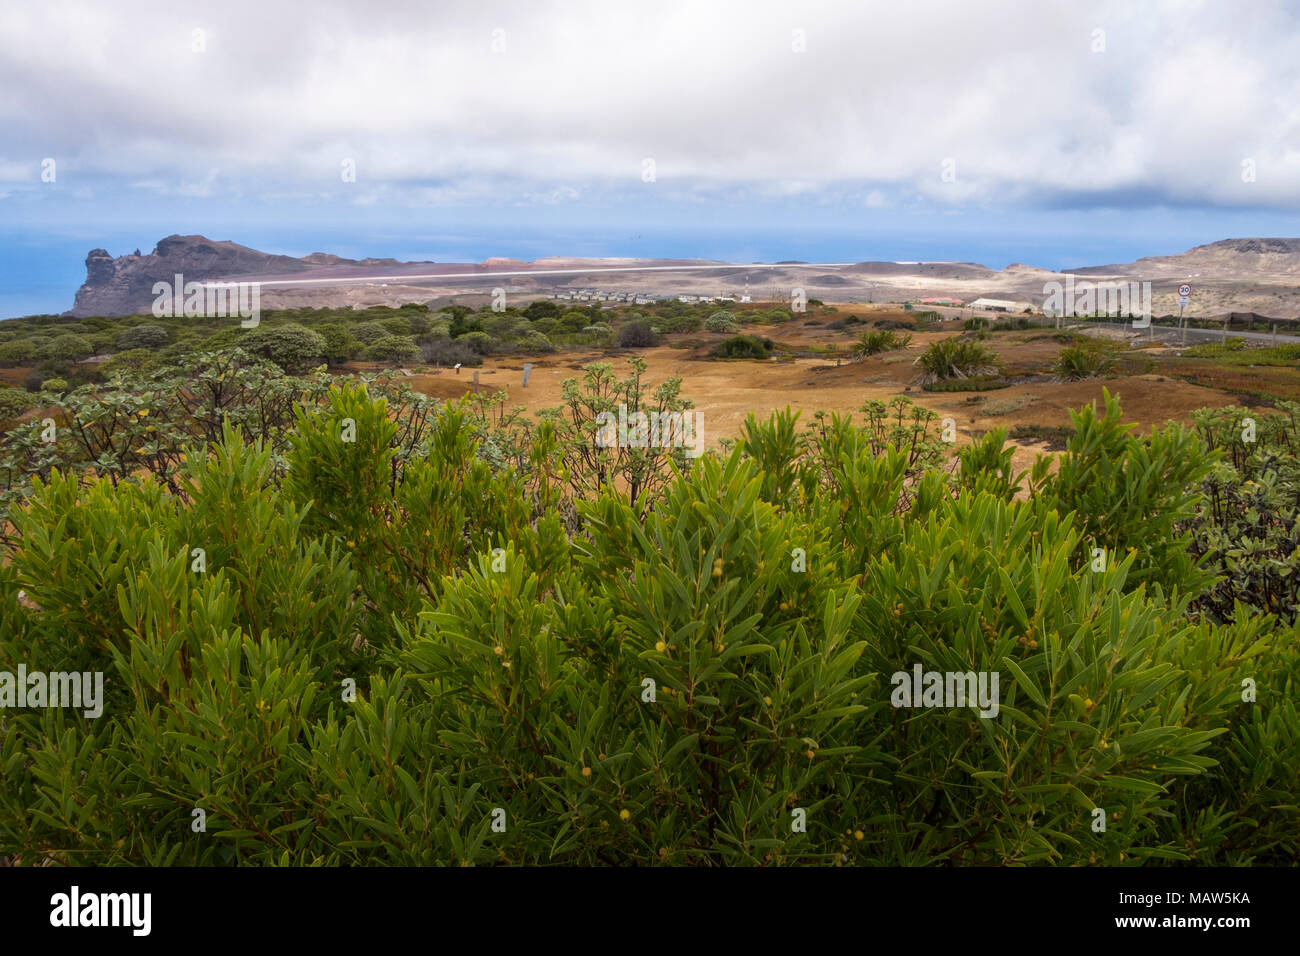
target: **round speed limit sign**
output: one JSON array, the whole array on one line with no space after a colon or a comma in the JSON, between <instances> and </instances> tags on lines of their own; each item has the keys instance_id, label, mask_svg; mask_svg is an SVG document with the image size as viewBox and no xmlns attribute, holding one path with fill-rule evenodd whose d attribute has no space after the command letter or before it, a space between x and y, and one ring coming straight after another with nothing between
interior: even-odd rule
<instances>
[{"instance_id":1,"label":"round speed limit sign","mask_svg":"<svg viewBox=\"0 0 1300 956\"><path fill-rule=\"evenodd\" d=\"M1179 286L1178 293L1180 297L1190 297L1192 290L1190 284L1183 284Z\"/></svg>"}]
</instances>

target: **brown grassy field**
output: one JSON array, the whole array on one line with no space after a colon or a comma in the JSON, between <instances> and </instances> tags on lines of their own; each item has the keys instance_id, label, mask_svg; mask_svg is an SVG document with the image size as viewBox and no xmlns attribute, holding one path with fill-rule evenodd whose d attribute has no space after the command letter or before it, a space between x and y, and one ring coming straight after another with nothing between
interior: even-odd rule
<instances>
[{"instance_id":1,"label":"brown grassy field","mask_svg":"<svg viewBox=\"0 0 1300 956\"><path fill-rule=\"evenodd\" d=\"M716 447L719 438L736 438L748 413L761 417L785 407L802 410L804 422L816 411L855 413L870 399L886 401L901 394L957 423L961 445L995 427L1068 427L1070 410L1101 400L1103 387L1120 397L1126 419L1144 431L1173 419L1190 425L1192 411L1202 407L1257 404L1242 395L1175 377L1177 359L1146 349L1152 370L1075 382L1057 382L1049 369L1065 343L1054 339L1049 329L996 333L984 341L1005 368L1024 383L986 392L924 392L912 362L930 342L959 334L957 323L947 323L941 331L913 332L909 347L852 363L848 351L866 325L831 331L826 322L853 314L868 320L912 321L910 314L873 305L846 305L830 316L802 317L786 324L746 327L745 332L771 338L796 358L764 361L725 361L708 358L709 347L727 335L701 332L667 336L660 346L626 353L615 350L572 351L526 359L535 365L528 389L521 388L523 357L487 358L479 372L481 393L507 391L509 404L523 406L529 413L561 404L563 380L581 376L583 364L609 361L620 376L626 373L625 356L635 354L647 363L647 382L652 388L671 376L683 379L683 393L702 414L703 433L708 447ZM406 380L418 391L441 398L454 399L473 391L472 369L419 371ZM1047 444L1021 439L1016 466L1026 469ZM1300 388L1300 374L1294 369L1268 369L1284 388ZM1227 381L1242 377L1242 369L1218 369ZM352 362L348 370L377 370L379 366Z\"/></svg>"}]
</instances>

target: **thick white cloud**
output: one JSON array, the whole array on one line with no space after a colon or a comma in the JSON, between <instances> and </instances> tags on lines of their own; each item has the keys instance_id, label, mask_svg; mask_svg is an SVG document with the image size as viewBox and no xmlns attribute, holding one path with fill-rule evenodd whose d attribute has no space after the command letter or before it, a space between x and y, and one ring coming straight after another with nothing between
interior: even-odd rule
<instances>
[{"instance_id":1,"label":"thick white cloud","mask_svg":"<svg viewBox=\"0 0 1300 956\"><path fill-rule=\"evenodd\" d=\"M291 197L416 205L439 203L561 204L660 191L672 200L821 198L868 208L915 203L1142 202L1300 209L1300 14L1286 1L1044 3L1040 0L783 3L657 0L653 3L318 2L287 4L230 0L211 3L51 1L7 6L0 30L0 180L9 190L38 182L43 156L101 192L119 188L195 197ZM344 194L338 170L343 159L355 160L358 180ZM656 183L640 181L646 157L656 160ZM1242 182L1242 161L1254 162L1256 182ZM204 53L193 51L195 30L203 30ZM956 181L940 177L947 159ZM799 30L807 51L793 50Z\"/></svg>"}]
</instances>

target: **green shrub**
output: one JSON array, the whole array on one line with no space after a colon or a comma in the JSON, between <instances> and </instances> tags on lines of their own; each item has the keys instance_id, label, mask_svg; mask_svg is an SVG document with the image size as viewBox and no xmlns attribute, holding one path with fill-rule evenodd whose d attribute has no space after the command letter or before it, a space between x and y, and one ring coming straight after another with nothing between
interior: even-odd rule
<instances>
[{"instance_id":1,"label":"green shrub","mask_svg":"<svg viewBox=\"0 0 1300 956\"><path fill-rule=\"evenodd\" d=\"M36 399L31 394L24 390L15 388L0 388L0 424L7 424L29 409L36 405Z\"/></svg>"},{"instance_id":2,"label":"green shrub","mask_svg":"<svg viewBox=\"0 0 1300 956\"><path fill-rule=\"evenodd\" d=\"M543 333L535 330L530 330L520 337L517 344L520 349L528 352L543 353L555 351L555 347Z\"/></svg>"},{"instance_id":3,"label":"green shrub","mask_svg":"<svg viewBox=\"0 0 1300 956\"><path fill-rule=\"evenodd\" d=\"M1296 512L1281 457L1295 457L1297 407L1260 423L1261 447L1232 438L1237 412L1204 418L1207 441L1174 426L1141 438L1121 424L1118 402L1080 411L1055 475L1042 459L1023 490L1000 429L956 453L936 435L939 416L904 397L864 405L862 415L749 417L733 450L689 459L680 448L596 443L600 415L620 408L659 414L689 409L676 379L650 390L639 358L623 380L599 363L564 385L564 404L521 424L487 399L443 404L385 384L290 378L242 353L200 355L188 370L58 399L62 428L52 448L24 424L0 444L0 479L26 467L33 476L0 565L0 657L35 669L105 671L102 715L69 708L6 709L0 724L0 852L25 865L1094 865L1146 864L1291 865L1300 849L1299 647L1265 604L1238 603L1222 621L1193 607L1212 592L1193 555L1202 490L1219 456L1250 481L1279 483L1274 505ZM970 676L983 701L903 700L916 670ZM1260 529L1249 523L1215 525L1218 561ZM1233 581L1247 595L1271 587L1259 566ZM114 463L112 448L160 447ZM206 811L206 834L191 830L194 808Z\"/></svg>"},{"instance_id":4,"label":"green shrub","mask_svg":"<svg viewBox=\"0 0 1300 956\"><path fill-rule=\"evenodd\" d=\"M619 348L644 348L654 346L657 342L657 337L647 320L627 322L618 330L616 343Z\"/></svg>"},{"instance_id":5,"label":"green shrub","mask_svg":"<svg viewBox=\"0 0 1300 956\"><path fill-rule=\"evenodd\" d=\"M1194 414L1198 432L1207 446L1221 451L1224 457L1202 481L1203 505L1185 527L1192 533L1191 554L1202 557L1219 578L1209 590L1197 597L1196 607L1220 622L1231 620L1240 604L1255 614L1270 613L1293 625L1300 616L1300 500L1300 404L1283 402L1276 413L1266 414L1243 408L1202 409Z\"/></svg>"},{"instance_id":6,"label":"green shrub","mask_svg":"<svg viewBox=\"0 0 1300 956\"><path fill-rule=\"evenodd\" d=\"M74 362L91 355L94 349L94 345L87 336L71 333L66 333L56 337L47 343L41 350L40 355L44 359L56 362Z\"/></svg>"},{"instance_id":7,"label":"green shrub","mask_svg":"<svg viewBox=\"0 0 1300 956\"><path fill-rule=\"evenodd\" d=\"M1053 367L1053 371L1065 380L1070 381L1099 377L1113 370L1115 363L1115 354L1112 349L1106 348L1072 346L1062 349Z\"/></svg>"},{"instance_id":8,"label":"green shrub","mask_svg":"<svg viewBox=\"0 0 1300 956\"><path fill-rule=\"evenodd\" d=\"M586 312L571 310L562 314L557 320L556 331L577 332L591 323L591 316Z\"/></svg>"},{"instance_id":9,"label":"green shrub","mask_svg":"<svg viewBox=\"0 0 1300 956\"><path fill-rule=\"evenodd\" d=\"M722 332L726 333L739 331L739 326L734 320L734 315L726 311L721 311L711 316L703 322L704 330L710 332Z\"/></svg>"},{"instance_id":10,"label":"green shrub","mask_svg":"<svg viewBox=\"0 0 1300 956\"><path fill-rule=\"evenodd\" d=\"M862 333L858 340L851 349L852 353L856 358L861 359L883 352L904 348L910 341L911 335L899 335L893 331L878 329Z\"/></svg>"},{"instance_id":11,"label":"green shrub","mask_svg":"<svg viewBox=\"0 0 1300 956\"><path fill-rule=\"evenodd\" d=\"M137 349L145 349L156 350L161 348L169 342L171 338L167 328L153 324L142 324L126 330L117 337L117 350L122 351Z\"/></svg>"},{"instance_id":12,"label":"green shrub","mask_svg":"<svg viewBox=\"0 0 1300 956\"><path fill-rule=\"evenodd\" d=\"M990 431L979 440L959 450L958 457L960 464L960 485L965 493L988 492L1004 500L1010 500L1020 491L1022 475L1015 474L1012 463L1014 447L1006 444L1007 431L999 428Z\"/></svg>"},{"instance_id":13,"label":"green shrub","mask_svg":"<svg viewBox=\"0 0 1300 956\"><path fill-rule=\"evenodd\" d=\"M123 373L146 372L158 367L161 363L157 356L153 351L146 349L133 349L115 354L99 368L107 376Z\"/></svg>"},{"instance_id":14,"label":"green shrub","mask_svg":"<svg viewBox=\"0 0 1300 956\"><path fill-rule=\"evenodd\" d=\"M759 359L764 360L770 357L774 344L771 339L761 339L757 336L747 335L739 335L718 342L710 351L710 355L720 358L739 359Z\"/></svg>"},{"instance_id":15,"label":"green shrub","mask_svg":"<svg viewBox=\"0 0 1300 956\"><path fill-rule=\"evenodd\" d=\"M662 334L684 333L699 332L705 323L698 315L684 314L675 316L669 315L659 316L654 319L654 326Z\"/></svg>"},{"instance_id":16,"label":"green shrub","mask_svg":"<svg viewBox=\"0 0 1300 956\"><path fill-rule=\"evenodd\" d=\"M387 335L375 341L364 349L364 356L367 360L374 361L407 362L420 358L421 350L409 336Z\"/></svg>"},{"instance_id":17,"label":"green shrub","mask_svg":"<svg viewBox=\"0 0 1300 956\"><path fill-rule=\"evenodd\" d=\"M351 326L350 331L352 337L363 345L369 345L391 334L382 324L372 321L366 321Z\"/></svg>"},{"instance_id":18,"label":"green shrub","mask_svg":"<svg viewBox=\"0 0 1300 956\"><path fill-rule=\"evenodd\" d=\"M587 336L594 340L595 344L604 345L611 344L614 338L614 329L609 325L602 323L584 327L582 334Z\"/></svg>"},{"instance_id":19,"label":"green shrub","mask_svg":"<svg viewBox=\"0 0 1300 956\"><path fill-rule=\"evenodd\" d=\"M931 383L942 380L957 378L987 377L996 372L995 358L988 349L969 339L947 338L931 343L915 362L923 371L923 383Z\"/></svg>"},{"instance_id":20,"label":"green shrub","mask_svg":"<svg viewBox=\"0 0 1300 956\"><path fill-rule=\"evenodd\" d=\"M261 355L286 371L292 372L305 369L319 363L325 356L326 344L321 335L297 323L269 324L264 323L251 330L243 330L243 337L239 340L241 347L253 354Z\"/></svg>"},{"instance_id":21,"label":"green shrub","mask_svg":"<svg viewBox=\"0 0 1300 956\"><path fill-rule=\"evenodd\" d=\"M1200 494L1199 486L1218 458L1218 451L1207 450L1196 434L1177 424L1142 437L1132 434L1133 425L1122 424L1119 401L1103 388L1105 410L1100 416L1092 405L1070 413L1074 430L1055 474L1043 484L1044 491L1058 501L1063 511L1075 511L1092 548L1103 549L1106 562L1115 563L1129 553L1136 555L1131 580L1193 597L1209 585L1211 577L1189 553L1190 534L1180 530L1195 512Z\"/></svg>"},{"instance_id":22,"label":"green shrub","mask_svg":"<svg viewBox=\"0 0 1300 956\"><path fill-rule=\"evenodd\" d=\"M361 344L344 326L337 324L330 324L316 328L317 333L321 336L324 346L323 354L330 365L341 365L353 357L361 348Z\"/></svg>"},{"instance_id":23,"label":"green shrub","mask_svg":"<svg viewBox=\"0 0 1300 956\"><path fill-rule=\"evenodd\" d=\"M549 318L557 318L562 314L562 310L558 303L549 300L541 299L531 303L524 309L523 314L530 320L534 320Z\"/></svg>"},{"instance_id":24,"label":"green shrub","mask_svg":"<svg viewBox=\"0 0 1300 956\"><path fill-rule=\"evenodd\" d=\"M0 367L11 367L28 363L35 359L37 352L37 346L29 339L20 338L0 343Z\"/></svg>"},{"instance_id":25,"label":"green shrub","mask_svg":"<svg viewBox=\"0 0 1300 956\"><path fill-rule=\"evenodd\" d=\"M487 333L482 331L470 331L458 337L455 341L467 347L477 355L487 355L493 348L493 341Z\"/></svg>"}]
</instances>

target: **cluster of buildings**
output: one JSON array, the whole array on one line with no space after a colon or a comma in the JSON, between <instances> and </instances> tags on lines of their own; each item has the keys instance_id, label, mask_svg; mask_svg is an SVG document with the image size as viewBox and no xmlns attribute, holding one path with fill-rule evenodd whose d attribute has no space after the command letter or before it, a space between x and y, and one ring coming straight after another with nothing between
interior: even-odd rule
<instances>
[{"instance_id":1,"label":"cluster of buildings","mask_svg":"<svg viewBox=\"0 0 1300 956\"><path fill-rule=\"evenodd\" d=\"M665 296L652 296L639 293L607 291L595 289L583 289L569 292L565 292L547 295L548 297L560 301L591 302L605 302L620 304L648 305L669 298Z\"/></svg>"}]
</instances>

